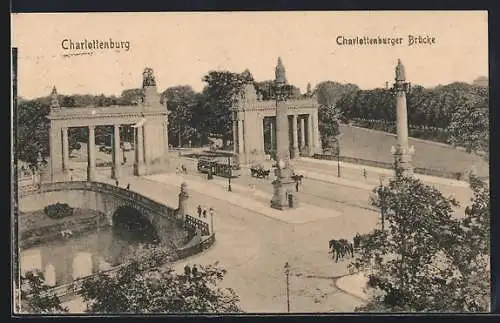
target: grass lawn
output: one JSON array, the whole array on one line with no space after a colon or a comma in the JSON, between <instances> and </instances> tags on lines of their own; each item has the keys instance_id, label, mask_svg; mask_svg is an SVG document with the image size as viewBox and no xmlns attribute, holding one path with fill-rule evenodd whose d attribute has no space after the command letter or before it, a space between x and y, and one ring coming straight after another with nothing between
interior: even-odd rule
<instances>
[{"instance_id":1,"label":"grass lawn","mask_svg":"<svg viewBox=\"0 0 500 323\"><path fill-rule=\"evenodd\" d=\"M465 172L469 171L471 166L475 165L478 176L489 177L489 165L482 157L462 151L456 149L448 145L411 138L409 138L409 146L413 145L415 149L415 154L413 157L413 167L425 168L449 172ZM351 157L382 162L388 163L392 163L391 147L397 144L397 140L396 135L384 132L367 129L346 125L340 125L340 132L342 136L340 140L341 155Z\"/></svg>"}]
</instances>

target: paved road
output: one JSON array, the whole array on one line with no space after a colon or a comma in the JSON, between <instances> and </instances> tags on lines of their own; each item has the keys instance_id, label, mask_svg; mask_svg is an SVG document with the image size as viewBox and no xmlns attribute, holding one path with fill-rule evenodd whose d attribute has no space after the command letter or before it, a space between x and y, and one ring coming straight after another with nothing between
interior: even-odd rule
<instances>
[{"instance_id":1,"label":"paved road","mask_svg":"<svg viewBox=\"0 0 500 323\"><path fill-rule=\"evenodd\" d=\"M351 311L361 302L356 296L347 294L337 289L332 278L347 274L347 261L336 263L331 260L328 253L327 242L332 238L351 237L357 232L361 233L369 231L377 225L379 214L371 209L368 200L369 190L306 179L298 195L300 200L326 208L333 208L341 212L341 216L303 224L289 224L266 217L256 211L249 210L227 202L230 193L219 198L211 197L199 191L190 191L190 209L199 204L213 207L216 211L214 223L217 240L215 245L204 253L180 262L175 265L179 270L187 263L207 264L218 261L228 272L222 285L234 289L241 299L241 304L246 312L285 312L286 304L283 265L287 260L292 267L291 286L291 310L297 312ZM131 183L131 189L145 195L173 206L177 205L178 186L171 183L165 183L134 177L120 180L122 184ZM259 190L266 192L271 196L272 188L269 180L241 177L232 182L242 187L252 184ZM192 180L205 181L195 170L195 161L183 159L178 161L188 167L190 175L186 177ZM300 163L299 167L309 167L328 174L328 170L308 163ZM225 185L226 180L217 177L210 185ZM378 183L378 178L368 183ZM365 180L361 173L361 181ZM356 176L352 171L350 176Z\"/></svg>"},{"instance_id":2,"label":"paved road","mask_svg":"<svg viewBox=\"0 0 500 323\"><path fill-rule=\"evenodd\" d=\"M346 262L333 263L328 252L328 241L333 237L350 237L356 233L369 231L377 222L378 214L355 206L331 203L320 198L307 199L308 203L327 203L323 206L334 205L346 214L339 217L301 224L289 224L266 217L259 213L230 204L223 199L210 197L200 192L190 191L190 209L199 204L213 207L216 211L214 223L217 240L215 245L203 253L176 264L179 269L187 263L207 264L218 261L228 272L223 285L234 289L241 299L241 305L247 312L281 312L286 311L283 265L287 260L293 268L290 280L292 311L301 312L352 311L356 305L360 305L360 300L339 290L335 286L333 277L341 276L347 274ZM135 177L122 179L122 184L131 183L131 189L170 205L177 205L178 186ZM248 179L257 182L259 187L270 193L269 181ZM322 189L328 194L334 184L316 183L323 186L316 189L319 194ZM304 192L307 185L315 187L312 181L304 185ZM114 181L107 179L110 184ZM337 190L345 194L343 190Z\"/></svg>"}]
</instances>

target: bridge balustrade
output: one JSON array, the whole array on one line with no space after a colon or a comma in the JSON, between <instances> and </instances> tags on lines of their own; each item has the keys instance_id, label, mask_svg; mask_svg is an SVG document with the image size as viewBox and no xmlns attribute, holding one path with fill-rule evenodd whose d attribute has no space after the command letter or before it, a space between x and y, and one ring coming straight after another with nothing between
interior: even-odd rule
<instances>
[{"instance_id":1,"label":"bridge balustrade","mask_svg":"<svg viewBox=\"0 0 500 323\"><path fill-rule=\"evenodd\" d=\"M206 236L210 235L209 224L199 219L197 219L189 215L185 215L185 224L187 227L191 227L191 228L200 230L201 234L205 236Z\"/></svg>"}]
</instances>

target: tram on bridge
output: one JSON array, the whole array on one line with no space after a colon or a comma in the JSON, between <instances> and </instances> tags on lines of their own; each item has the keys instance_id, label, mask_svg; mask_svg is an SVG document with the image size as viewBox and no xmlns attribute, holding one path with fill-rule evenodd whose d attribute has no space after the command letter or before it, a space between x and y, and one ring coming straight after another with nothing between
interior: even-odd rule
<instances>
[{"instance_id":1,"label":"tram on bridge","mask_svg":"<svg viewBox=\"0 0 500 323\"><path fill-rule=\"evenodd\" d=\"M234 178L240 176L240 169L239 165L230 163L229 160L227 161L215 158L207 157L201 157L198 159L197 168L198 172L207 174L211 173L213 175L224 177L229 177Z\"/></svg>"}]
</instances>

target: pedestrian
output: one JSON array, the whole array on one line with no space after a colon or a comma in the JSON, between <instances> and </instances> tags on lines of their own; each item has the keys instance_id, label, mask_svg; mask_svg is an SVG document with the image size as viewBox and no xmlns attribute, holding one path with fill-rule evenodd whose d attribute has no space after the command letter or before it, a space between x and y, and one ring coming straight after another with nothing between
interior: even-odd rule
<instances>
[{"instance_id":1,"label":"pedestrian","mask_svg":"<svg viewBox=\"0 0 500 323\"><path fill-rule=\"evenodd\" d=\"M130 183L128 183L127 186L127 190L130 190Z\"/></svg>"},{"instance_id":2,"label":"pedestrian","mask_svg":"<svg viewBox=\"0 0 500 323\"><path fill-rule=\"evenodd\" d=\"M197 208L198 217L201 218L202 210L201 206L199 204Z\"/></svg>"},{"instance_id":3,"label":"pedestrian","mask_svg":"<svg viewBox=\"0 0 500 323\"><path fill-rule=\"evenodd\" d=\"M365 168L363 168L363 175L366 180L367 177L367 172Z\"/></svg>"},{"instance_id":4,"label":"pedestrian","mask_svg":"<svg viewBox=\"0 0 500 323\"><path fill-rule=\"evenodd\" d=\"M296 192L299 192L299 182L300 181L296 180L296 186L295 184L296 190Z\"/></svg>"},{"instance_id":5,"label":"pedestrian","mask_svg":"<svg viewBox=\"0 0 500 323\"><path fill-rule=\"evenodd\" d=\"M207 218L207 213L206 209L204 209L202 215L203 213L203 218Z\"/></svg>"},{"instance_id":6,"label":"pedestrian","mask_svg":"<svg viewBox=\"0 0 500 323\"><path fill-rule=\"evenodd\" d=\"M115 182L116 187L117 186L119 186L119 182L117 179Z\"/></svg>"}]
</instances>

